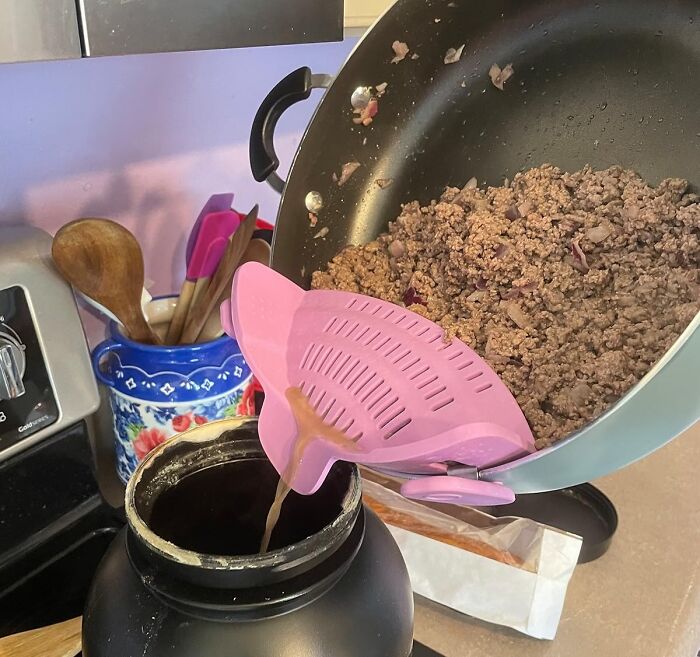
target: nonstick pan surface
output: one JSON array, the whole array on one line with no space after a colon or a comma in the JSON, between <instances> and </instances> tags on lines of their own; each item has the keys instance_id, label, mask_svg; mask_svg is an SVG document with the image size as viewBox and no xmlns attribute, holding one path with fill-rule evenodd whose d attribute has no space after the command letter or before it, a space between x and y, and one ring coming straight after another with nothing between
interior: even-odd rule
<instances>
[{"instance_id":1,"label":"nonstick pan surface","mask_svg":"<svg viewBox=\"0 0 700 657\"><path fill-rule=\"evenodd\" d=\"M399 214L401 204L416 199L424 203L438 197L446 185L461 186L474 175L481 184L498 184L522 170L548 162L570 172L589 164L598 169L618 164L635 170L653 184L667 177L689 178L696 191L700 176L700 3L696 0L508 0L481 2L474 0L398 0L359 43L323 97L300 146L283 193L273 248L273 267L302 286L308 286L310 276L347 245L373 240ZM637 460L672 439L700 417L697 373L700 369L700 337L697 318L650 374L599 419L547 450L481 474L523 493L549 490L588 481ZM275 122L261 109L251 135L251 159L255 176L262 181L276 168L271 138ZM353 124L350 97L356 87L389 83L373 122L367 127ZM267 110L275 104L278 111L311 93L309 72L279 84L266 100ZM512 62L515 72L501 92L492 85L487 72L494 62L502 66ZM311 228L305 199L312 190L324 199L316 227ZM349 160L362 164L346 184L339 188L331 178ZM392 65L392 41L406 41L411 51L403 61ZM465 47L458 63L444 64L447 49ZM391 178L394 184L382 190L375 182L379 178ZM329 229L324 237L315 237L321 228Z\"/></svg>"}]
</instances>

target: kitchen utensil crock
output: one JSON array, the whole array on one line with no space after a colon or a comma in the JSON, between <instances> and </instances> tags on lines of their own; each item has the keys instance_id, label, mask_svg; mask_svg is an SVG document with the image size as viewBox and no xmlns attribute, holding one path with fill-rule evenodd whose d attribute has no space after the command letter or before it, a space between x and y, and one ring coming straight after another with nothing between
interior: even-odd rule
<instances>
[{"instance_id":1,"label":"kitchen utensil crock","mask_svg":"<svg viewBox=\"0 0 700 657\"><path fill-rule=\"evenodd\" d=\"M156 445L192 427L209 421L242 414L238 407L252 375L236 341L226 336L203 343L173 346L158 346L142 344L126 338L118 325L114 321L109 326L110 337L95 348L92 355L94 372L98 380L108 388L113 420L117 468L120 479L126 484L138 464ZM147 316L156 329L163 332L171 318L176 304L175 296L153 300L146 309Z\"/></svg>"}]
</instances>

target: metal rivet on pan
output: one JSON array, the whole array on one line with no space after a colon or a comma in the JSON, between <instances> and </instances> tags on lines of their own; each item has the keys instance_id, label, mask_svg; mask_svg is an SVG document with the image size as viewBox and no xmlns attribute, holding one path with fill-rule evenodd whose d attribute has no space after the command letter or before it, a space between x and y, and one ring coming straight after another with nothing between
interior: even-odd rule
<instances>
[{"instance_id":1,"label":"metal rivet on pan","mask_svg":"<svg viewBox=\"0 0 700 657\"><path fill-rule=\"evenodd\" d=\"M371 93L370 87L360 86L354 90L351 96L351 106L356 110L362 110L367 106L371 99L372 94Z\"/></svg>"},{"instance_id":2,"label":"metal rivet on pan","mask_svg":"<svg viewBox=\"0 0 700 657\"><path fill-rule=\"evenodd\" d=\"M315 191L310 191L305 198L305 205L308 211L315 214L321 210L323 206L323 197L319 192Z\"/></svg>"}]
</instances>

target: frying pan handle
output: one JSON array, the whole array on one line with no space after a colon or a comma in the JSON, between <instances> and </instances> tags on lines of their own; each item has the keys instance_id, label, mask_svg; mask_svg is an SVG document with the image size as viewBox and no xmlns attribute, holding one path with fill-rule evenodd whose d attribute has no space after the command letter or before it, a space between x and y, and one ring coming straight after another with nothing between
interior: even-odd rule
<instances>
[{"instance_id":1,"label":"frying pan handle","mask_svg":"<svg viewBox=\"0 0 700 657\"><path fill-rule=\"evenodd\" d=\"M251 167L254 178L257 182L267 181L273 189L280 193L284 190L285 183L276 172L279 162L274 146L274 133L277 122L284 112L292 105L308 98L313 88L328 88L333 78L328 74L313 74L308 67L302 67L287 75L270 91L258 109L252 125L249 148Z\"/></svg>"}]
</instances>

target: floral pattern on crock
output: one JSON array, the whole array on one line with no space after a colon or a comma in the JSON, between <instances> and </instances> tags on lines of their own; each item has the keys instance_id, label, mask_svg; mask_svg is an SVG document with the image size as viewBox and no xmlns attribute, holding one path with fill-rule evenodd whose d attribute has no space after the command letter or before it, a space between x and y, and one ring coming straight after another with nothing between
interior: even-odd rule
<instances>
[{"instance_id":1,"label":"floral pattern on crock","mask_svg":"<svg viewBox=\"0 0 700 657\"><path fill-rule=\"evenodd\" d=\"M160 430L156 428L142 428L138 433L133 441L133 445L136 456L140 462L149 452L167 439L167 436Z\"/></svg>"},{"instance_id":2,"label":"floral pattern on crock","mask_svg":"<svg viewBox=\"0 0 700 657\"><path fill-rule=\"evenodd\" d=\"M174 404L159 404L130 397L110 388L109 392L116 443L117 470L121 480L126 484L140 461L155 447L175 435L201 424L211 421L235 416L245 389L250 381L246 380L236 388L223 395Z\"/></svg>"},{"instance_id":3,"label":"floral pattern on crock","mask_svg":"<svg viewBox=\"0 0 700 657\"><path fill-rule=\"evenodd\" d=\"M237 408L237 414L243 416L252 416L256 415L255 392L264 392L258 381L253 376L244 391L241 399Z\"/></svg>"}]
</instances>

